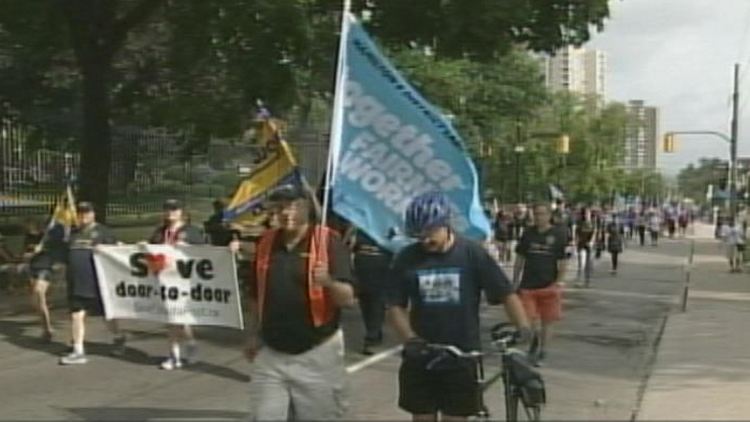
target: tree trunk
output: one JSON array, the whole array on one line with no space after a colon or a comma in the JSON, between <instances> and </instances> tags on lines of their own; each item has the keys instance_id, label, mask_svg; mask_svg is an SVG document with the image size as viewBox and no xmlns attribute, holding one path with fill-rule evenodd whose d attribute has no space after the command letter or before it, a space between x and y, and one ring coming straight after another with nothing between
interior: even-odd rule
<instances>
[{"instance_id":1,"label":"tree trunk","mask_svg":"<svg viewBox=\"0 0 750 422\"><path fill-rule=\"evenodd\" d=\"M104 59L99 61L97 56L93 55L88 57L81 65L83 78L83 137L81 147L80 192L80 199L93 202L98 218L102 222L106 221L106 205L108 201L110 168L111 164L111 144L109 78L111 71L111 61Z\"/></svg>"}]
</instances>

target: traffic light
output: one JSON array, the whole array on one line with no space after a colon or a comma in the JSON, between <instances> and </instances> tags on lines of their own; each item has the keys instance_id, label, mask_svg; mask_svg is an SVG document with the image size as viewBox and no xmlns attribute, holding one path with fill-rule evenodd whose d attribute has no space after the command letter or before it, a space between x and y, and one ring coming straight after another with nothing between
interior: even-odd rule
<instances>
[{"instance_id":1,"label":"traffic light","mask_svg":"<svg viewBox=\"0 0 750 422\"><path fill-rule=\"evenodd\" d=\"M675 152L675 143L674 134L670 133L668 133L664 135L663 144L663 151L666 153L671 153Z\"/></svg>"},{"instance_id":2,"label":"traffic light","mask_svg":"<svg viewBox=\"0 0 750 422\"><path fill-rule=\"evenodd\" d=\"M568 135L563 134L558 138L557 143L557 153L560 154L568 154L570 151L570 140Z\"/></svg>"}]
</instances>

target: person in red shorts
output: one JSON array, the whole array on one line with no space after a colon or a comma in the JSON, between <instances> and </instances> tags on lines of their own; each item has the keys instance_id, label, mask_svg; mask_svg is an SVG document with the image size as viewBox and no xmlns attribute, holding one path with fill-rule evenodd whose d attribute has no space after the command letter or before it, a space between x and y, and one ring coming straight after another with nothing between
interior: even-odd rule
<instances>
[{"instance_id":1,"label":"person in red shorts","mask_svg":"<svg viewBox=\"0 0 750 422\"><path fill-rule=\"evenodd\" d=\"M514 268L514 283L527 314L535 326L538 342L532 346L532 357L538 365L546 358L546 352L551 335L551 326L562 318L562 290L567 262L565 251L567 240L567 234L553 226L550 219L551 215L549 208L546 204L538 204L533 208L534 225L524 232L516 248L517 257Z\"/></svg>"}]
</instances>

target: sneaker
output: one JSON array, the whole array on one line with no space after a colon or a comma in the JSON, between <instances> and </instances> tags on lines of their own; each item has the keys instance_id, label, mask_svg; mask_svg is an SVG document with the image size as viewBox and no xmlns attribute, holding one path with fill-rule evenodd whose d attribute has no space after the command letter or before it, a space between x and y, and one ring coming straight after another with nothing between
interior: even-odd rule
<instances>
[{"instance_id":1,"label":"sneaker","mask_svg":"<svg viewBox=\"0 0 750 422\"><path fill-rule=\"evenodd\" d=\"M183 364L182 360L179 360L172 357L170 357L164 361L160 364L160 368L166 370L173 370L182 368Z\"/></svg>"},{"instance_id":2,"label":"sneaker","mask_svg":"<svg viewBox=\"0 0 750 422\"><path fill-rule=\"evenodd\" d=\"M82 353L71 352L71 353L61 357L59 363L62 365L69 365L86 364L88 361L86 355Z\"/></svg>"},{"instance_id":3,"label":"sneaker","mask_svg":"<svg viewBox=\"0 0 750 422\"><path fill-rule=\"evenodd\" d=\"M120 335L122 336L115 337L112 344L111 355L114 356L122 356L125 354L126 346L126 335Z\"/></svg>"},{"instance_id":4,"label":"sneaker","mask_svg":"<svg viewBox=\"0 0 750 422\"><path fill-rule=\"evenodd\" d=\"M181 360L185 363L193 363L196 361L198 352L196 343L193 342L185 344L184 349L184 358Z\"/></svg>"},{"instance_id":5,"label":"sneaker","mask_svg":"<svg viewBox=\"0 0 750 422\"><path fill-rule=\"evenodd\" d=\"M54 334L52 331L47 331L45 330L42 334L40 340L44 343L52 343Z\"/></svg>"}]
</instances>

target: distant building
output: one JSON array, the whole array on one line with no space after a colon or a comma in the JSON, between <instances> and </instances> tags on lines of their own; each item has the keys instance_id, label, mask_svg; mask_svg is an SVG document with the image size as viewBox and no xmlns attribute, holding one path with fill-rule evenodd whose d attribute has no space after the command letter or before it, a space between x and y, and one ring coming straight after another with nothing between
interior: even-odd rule
<instances>
[{"instance_id":1,"label":"distant building","mask_svg":"<svg viewBox=\"0 0 750 422\"><path fill-rule=\"evenodd\" d=\"M627 105L628 115L628 121L625 132L624 149L621 164L625 170L632 170L641 169L656 170L656 160L658 144L658 121L659 117L658 108L645 105L643 100L630 100Z\"/></svg>"},{"instance_id":2,"label":"distant building","mask_svg":"<svg viewBox=\"0 0 750 422\"><path fill-rule=\"evenodd\" d=\"M603 104L606 100L606 80L607 68L606 55L601 51L568 46L559 50L553 55L543 55L539 58L545 78L545 86L552 91L566 91L586 95L596 99L598 104Z\"/></svg>"}]
</instances>

